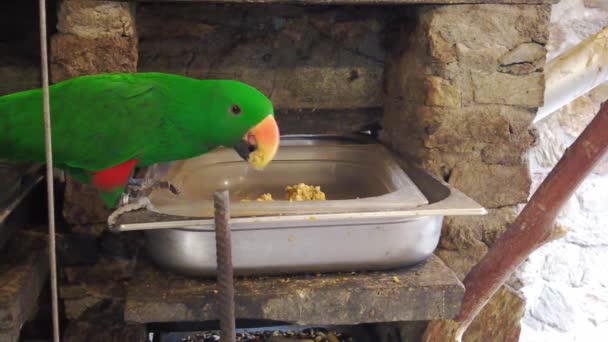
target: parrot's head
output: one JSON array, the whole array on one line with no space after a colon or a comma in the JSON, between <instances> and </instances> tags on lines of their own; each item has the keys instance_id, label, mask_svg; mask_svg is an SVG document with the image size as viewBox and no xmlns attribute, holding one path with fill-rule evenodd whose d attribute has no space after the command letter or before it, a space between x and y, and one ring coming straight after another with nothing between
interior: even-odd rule
<instances>
[{"instance_id":1,"label":"parrot's head","mask_svg":"<svg viewBox=\"0 0 608 342\"><path fill-rule=\"evenodd\" d=\"M218 82L213 92L213 109L216 114L214 120L214 135L221 145L234 148L241 158L247 161L256 169L261 170L272 161L279 147L280 135L278 126L274 116L274 111L272 103L269 98L252 86L236 81L223 80Z\"/></svg>"}]
</instances>

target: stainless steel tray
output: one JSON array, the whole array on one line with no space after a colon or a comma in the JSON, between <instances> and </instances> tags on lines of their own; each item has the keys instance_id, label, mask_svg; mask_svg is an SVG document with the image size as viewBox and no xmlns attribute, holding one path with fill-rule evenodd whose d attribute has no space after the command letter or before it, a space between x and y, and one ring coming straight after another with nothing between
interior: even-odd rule
<instances>
[{"instance_id":1,"label":"stainless steel tray","mask_svg":"<svg viewBox=\"0 0 608 342\"><path fill-rule=\"evenodd\" d=\"M426 198L395 161L390 152L380 144L304 146L289 143L280 148L272 163L263 171L257 171L251 168L230 149L220 149L196 158L174 162L162 180L168 181L181 191L178 196L162 188L151 193L149 197L158 212L173 215L206 218L213 217L213 193L219 189L230 191L232 217L243 217L277 215L341 213L347 212L403 210L420 206L428 203ZM324 201L290 202L284 198L285 186L300 183L319 185L328 198ZM262 202L254 201L261 193L271 193L275 200Z\"/></svg>"},{"instance_id":2,"label":"stainless steel tray","mask_svg":"<svg viewBox=\"0 0 608 342\"><path fill-rule=\"evenodd\" d=\"M307 272L375 270L411 265L422 261L432 254L439 240L443 217L447 215L485 215L485 209L459 191L399 158L379 144L363 140L348 141L341 139L306 137L293 137L283 141L276 162L281 170L272 172L271 181L261 182L257 174L244 173L241 183L223 185L230 189L235 201L231 206L232 215L235 210L243 215L231 219L234 270L236 274L267 274ZM209 198L221 178L235 179L228 169L233 168L235 162L226 150L215 155L172 164L164 178L174 180L193 177L183 184L196 184L197 188L187 190L191 200L183 202L173 195L156 193L151 196L156 211L142 210L123 214L111 229L115 231L146 230L148 254L159 265L183 274L198 276L214 276L216 266L216 257L213 218L203 217L210 214L201 198ZM322 182L330 197L335 196L335 200L312 202L273 203L253 202L240 207L239 198L268 191L267 184L285 186L295 180L294 174L303 182ZM316 174L313 167L302 168L302 161L317 161L326 155L325 161L343 161L370 167L343 178L339 176L350 173L349 169L335 166L331 177L327 177L327 169ZM246 190L239 188L238 184L259 184ZM367 185L359 186L355 181L366 177ZM246 214L253 211L264 214L253 217ZM254 177L257 181L248 182L248 177ZM403 189L407 189L406 193L398 193ZM212 167L219 169L210 173Z\"/></svg>"}]
</instances>

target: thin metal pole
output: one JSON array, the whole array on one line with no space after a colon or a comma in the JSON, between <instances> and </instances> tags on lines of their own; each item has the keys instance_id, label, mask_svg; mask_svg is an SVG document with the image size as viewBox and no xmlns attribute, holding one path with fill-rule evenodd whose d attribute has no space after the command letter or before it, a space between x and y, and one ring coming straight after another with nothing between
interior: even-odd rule
<instances>
[{"instance_id":1,"label":"thin metal pole","mask_svg":"<svg viewBox=\"0 0 608 342\"><path fill-rule=\"evenodd\" d=\"M57 283L55 227L55 217L53 177L53 167L52 144L50 112L49 79L48 65L46 7L46 0L39 0L40 34L41 63L42 75L43 105L45 137L46 171L48 218L48 229L49 235L48 239L49 251L50 275L52 306L53 338L53 342L59 342L60 338L59 329Z\"/></svg>"},{"instance_id":2,"label":"thin metal pole","mask_svg":"<svg viewBox=\"0 0 608 342\"><path fill-rule=\"evenodd\" d=\"M214 193L215 220L216 245L217 265L217 282L219 293L218 309L220 321L220 337L221 341L236 342L235 310L233 270L231 250L231 239L229 223L230 215L229 192L225 190L223 191L218 191Z\"/></svg>"}]
</instances>

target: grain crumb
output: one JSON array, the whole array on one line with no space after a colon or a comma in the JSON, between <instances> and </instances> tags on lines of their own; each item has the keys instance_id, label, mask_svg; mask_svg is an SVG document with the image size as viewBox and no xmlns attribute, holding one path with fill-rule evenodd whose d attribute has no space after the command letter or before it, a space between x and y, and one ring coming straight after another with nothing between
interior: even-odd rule
<instances>
[{"instance_id":1,"label":"grain crumb","mask_svg":"<svg viewBox=\"0 0 608 342\"><path fill-rule=\"evenodd\" d=\"M262 169L264 165L263 165L265 158L265 156L260 149L258 149L249 154L249 162L253 165L255 169Z\"/></svg>"},{"instance_id":2,"label":"grain crumb","mask_svg":"<svg viewBox=\"0 0 608 342\"><path fill-rule=\"evenodd\" d=\"M320 186L308 185L303 183L299 183L294 185L285 187L285 197L289 202L296 201L321 200L326 200L326 194L322 191ZM272 194L268 193L264 193L257 198L256 201L273 201ZM241 202L246 202L251 201L248 199L242 199Z\"/></svg>"},{"instance_id":3,"label":"grain crumb","mask_svg":"<svg viewBox=\"0 0 608 342\"><path fill-rule=\"evenodd\" d=\"M264 193L255 200L260 201L273 201L272 195L269 193Z\"/></svg>"},{"instance_id":4,"label":"grain crumb","mask_svg":"<svg viewBox=\"0 0 608 342\"><path fill-rule=\"evenodd\" d=\"M319 186L308 185L303 183L301 183L291 186L287 186L285 189L286 194L286 198L291 201L317 200L325 200L326 196Z\"/></svg>"}]
</instances>

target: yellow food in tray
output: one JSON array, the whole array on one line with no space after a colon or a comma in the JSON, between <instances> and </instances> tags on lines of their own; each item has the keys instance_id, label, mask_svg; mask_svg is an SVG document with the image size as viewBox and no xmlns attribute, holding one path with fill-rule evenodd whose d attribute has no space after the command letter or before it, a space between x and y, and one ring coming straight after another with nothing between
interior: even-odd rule
<instances>
[{"instance_id":1,"label":"yellow food in tray","mask_svg":"<svg viewBox=\"0 0 608 342\"><path fill-rule=\"evenodd\" d=\"M265 193L261 195L255 200L258 201L273 201L272 195L269 193Z\"/></svg>"},{"instance_id":2,"label":"yellow food in tray","mask_svg":"<svg viewBox=\"0 0 608 342\"><path fill-rule=\"evenodd\" d=\"M319 200L326 200L326 196L319 186L308 185L303 183L301 183L291 186L287 186L285 189L285 198L290 201L296 201ZM272 195L269 193L264 193L257 198L256 201L273 201ZM250 200L243 199L244 202Z\"/></svg>"},{"instance_id":3,"label":"yellow food in tray","mask_svg":"<svg viewBox=\"0 0 608 342\"><path fill-rule=\"evenodd\" d=\"M287 186L285 189L286 194L286 198L290 201L320 200L325 200L326 196L324 192L320 190L320 186L307 185L303 183L299 183L299 184L291 186Z\"/></svg>"}]
</instances>

